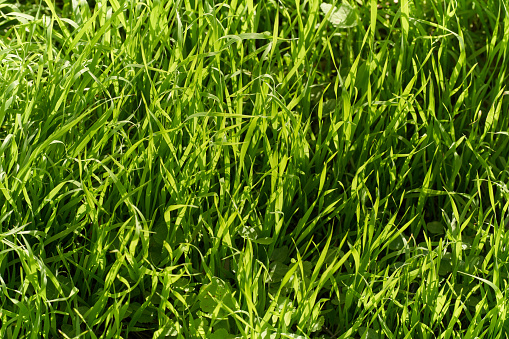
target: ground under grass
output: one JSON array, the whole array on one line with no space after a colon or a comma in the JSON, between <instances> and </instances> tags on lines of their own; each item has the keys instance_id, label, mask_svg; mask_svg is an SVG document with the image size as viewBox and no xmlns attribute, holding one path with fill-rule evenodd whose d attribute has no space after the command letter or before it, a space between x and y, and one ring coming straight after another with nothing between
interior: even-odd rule
<instances>
[{"instance_id":1,"label":"ground under grass","mask_svg":"<svg viewBox=\"0 0 509 339\"><path fill-rule=\"evenodd\" d=\"M0 338L487 338L507 338L509 246L508 91L509 4L504 0L420 0L335 2L275 0L252 1L174 0L34 1L15 3L0 1Z\"/></svg>"}]
</instances>

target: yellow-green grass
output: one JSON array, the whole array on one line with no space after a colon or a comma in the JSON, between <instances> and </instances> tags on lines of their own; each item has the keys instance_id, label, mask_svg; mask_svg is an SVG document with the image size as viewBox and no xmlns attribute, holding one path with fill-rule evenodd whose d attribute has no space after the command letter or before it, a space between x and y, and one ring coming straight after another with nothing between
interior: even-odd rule
<instances>
[{"instance_id":1,"label":"yellow-green grass","mask_svg":"<svg viewBox=\"0 0 509 339\"><path fill-rule=\"evenodd\" d=\"M15 3L0 0L0 338L504 338L509 330L507 294L508 266L508 114L507 82L509 21L507 0L421 0L333 2L330 7L317 0L181 0L175 1L129 0L65 1L37 0Z\"/></svg>"}]
</instances>

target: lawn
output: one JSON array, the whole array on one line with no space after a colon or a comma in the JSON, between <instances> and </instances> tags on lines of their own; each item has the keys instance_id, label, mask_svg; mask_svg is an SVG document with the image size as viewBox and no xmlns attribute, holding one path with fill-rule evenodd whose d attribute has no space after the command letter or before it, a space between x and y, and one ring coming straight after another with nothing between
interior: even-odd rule
<instances>
[{"instance_id":1,"label":"lawn","mask_svg":"<svg viewBox=\"0 0 509 339\"><path fill-rule=\"evenodd\" d=\"M0 338L267 338L509 338L509 187L509 91L505 86L509 77L509 3L505 0L350 0L323 2L316 0L44 0L0 1Z\"/></svg>"}]
</instances>

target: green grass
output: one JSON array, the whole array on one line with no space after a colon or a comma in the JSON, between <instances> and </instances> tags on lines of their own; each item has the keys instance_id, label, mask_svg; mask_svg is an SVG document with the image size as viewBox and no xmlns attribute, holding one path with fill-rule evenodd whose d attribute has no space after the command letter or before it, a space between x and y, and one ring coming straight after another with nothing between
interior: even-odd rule
<instances>
[{"instance_id":1,"label":"green grass","mask_svg":"<svg viewBox=\"0 0 509 339\"><path fill-rule=\"evenodd\" d=\"M350 1L348 23L336 25L337 14L324 12L321 1L108 0L86 1L34 0L20 5L0 0L0 338L508 338L509 220L509 146L509 100L508 96L509 4L504 0Z\"/></svg>"}]
</instances>

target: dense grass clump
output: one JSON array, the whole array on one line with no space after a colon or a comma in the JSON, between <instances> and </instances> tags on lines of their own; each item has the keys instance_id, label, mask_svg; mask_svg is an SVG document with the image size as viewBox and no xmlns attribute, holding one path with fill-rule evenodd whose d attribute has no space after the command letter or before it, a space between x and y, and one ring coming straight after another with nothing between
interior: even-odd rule
<instances>
[{"instance_id":1,"label":"dense grass clump","mask_svg":"<svg viewBox=\"0 0 509 339\"><path fill-rule=\"evenodd\" d=\"M509 330L507 294L509 271L508 107L509 4L504 0L457 0L344 1L327 4L314 0L228 0L126 0L68 1L36 0L14 4L0 0L0 338L506 338Z\"/></svg>"}]
</instances>

